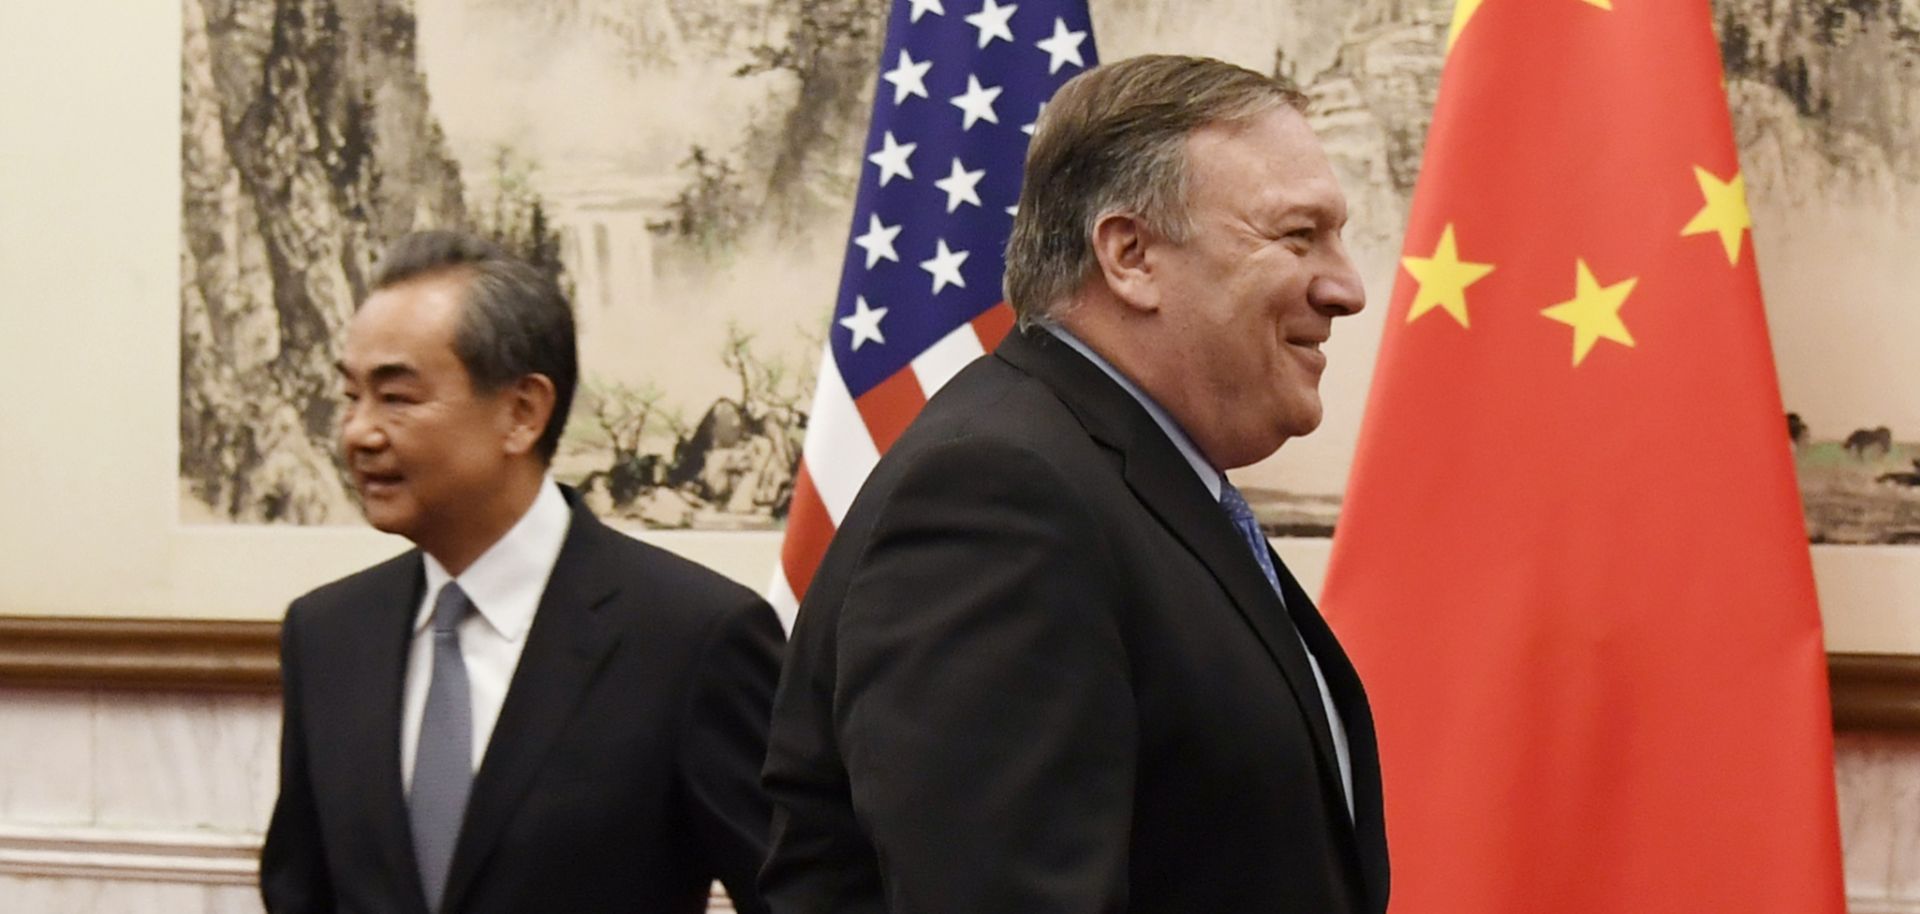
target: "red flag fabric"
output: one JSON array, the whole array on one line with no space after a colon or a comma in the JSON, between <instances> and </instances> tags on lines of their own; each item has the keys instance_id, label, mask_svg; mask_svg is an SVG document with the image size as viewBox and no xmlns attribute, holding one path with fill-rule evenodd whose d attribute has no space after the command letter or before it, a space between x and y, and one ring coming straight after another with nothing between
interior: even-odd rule
<instances>
[{"instance_id":1,"label":"red flag fabric","mask_svg":"<svg viewBox=\"0 0 1920 914\"><path fill-rule=\"evenodd\" d=\"M1364 675L1377 717L1397 914L1736 912L1809 914L1844 911L1824 654L1808 549L1767 332L1708 0L1460 0L1384 338L1323 595L1327 614Z\"/></svg>"}]
</instances>

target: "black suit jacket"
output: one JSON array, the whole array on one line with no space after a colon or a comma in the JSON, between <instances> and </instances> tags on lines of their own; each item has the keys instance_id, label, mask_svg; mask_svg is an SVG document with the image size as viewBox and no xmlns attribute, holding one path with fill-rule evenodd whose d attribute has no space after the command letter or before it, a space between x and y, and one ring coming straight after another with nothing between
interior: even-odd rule
<instances>
[{"instance_id":1,"label":"black suit jacket","mask_svg":"<svg viewBox=\"0 0 1920 914\"><path fill-rule=\"evenodd\" d=\"M722 880L742 914L765 911L752 885L765 853L768 806L756 783L783 633L774 612L756 595L708 570L603 526L568 492L573 517L475 780L442 907L446 912L696 912L704 910L713 878ZM262 853L262 891L271 912L424 912L400 773L401 707L407 648L425 584L422 557L414 551L308 593L291 604L282 633L284 709L280 792Z\"/></svg>"},{"instance_id":2,"label":"black suit jacket","mask_svg":"<svg viewBox=\"0 0 1920 914\"><path fill-rule=\"evenodd\" d=\"M846 516L801 606L776 702L764 780L775 803L773 852L761 888L778 914L1044 914L1048 912L1297 913L1383 912L1389 887L1376 749L1365 693L1348 660L1300 587L1281 571L1292 622L1219 504L1145 410L1098 368L1044 331L1016 333L945 386L878 465ZM1318 692L1300 636L1318 656L1350 738L1356 817L1349 818Z\"/></svg>"}]
</instances>

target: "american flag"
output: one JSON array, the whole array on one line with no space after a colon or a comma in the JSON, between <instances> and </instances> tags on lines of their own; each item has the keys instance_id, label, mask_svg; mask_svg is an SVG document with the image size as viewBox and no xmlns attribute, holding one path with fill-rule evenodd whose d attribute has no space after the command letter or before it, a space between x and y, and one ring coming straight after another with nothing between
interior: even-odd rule
<instances>
[{"instance_id":1,"label":"american flag","mask_svg":"<svg viewBox=\"0 0 1920 914\"><path fill-rule=\"evenodd\" d=\"M995 346L1014 324L1001 287L1005 248L1018 195L1026 147L1041 106L1065 81L1097 62L1086 0L897 0L892 7L848 248L783 543L769 598L789 624L840 519L871 469L934 392L966 364Z\"/></svg>"}]
</instances>

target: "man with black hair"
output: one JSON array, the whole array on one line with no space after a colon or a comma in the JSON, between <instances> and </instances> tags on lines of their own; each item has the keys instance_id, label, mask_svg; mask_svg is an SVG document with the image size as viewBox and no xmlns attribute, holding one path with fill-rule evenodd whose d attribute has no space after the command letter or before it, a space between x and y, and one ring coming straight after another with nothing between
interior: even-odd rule
<instances>
[{"instance_id":1,"label":"man with black hair","mask_svg":"<svg viewBox=\"0 0 1920 914\"><path fill-rule=\"evenodd\" d=\"M412 540L417 548L294 600L281 634L284 701L280 791L261 856L261 891L271 912L701 912L717 877L742 913L764 911L752 885L765 850L769 806L756 785L783 635L777 617L760 597L712 572L607 528L548 473L578 378L572 309L551 278L481 239L450 232L422 232L400 239L381 262L370 293L350 322L338 366L345 398L339 439L369 523Z\"/></svg>"}]
</instances>

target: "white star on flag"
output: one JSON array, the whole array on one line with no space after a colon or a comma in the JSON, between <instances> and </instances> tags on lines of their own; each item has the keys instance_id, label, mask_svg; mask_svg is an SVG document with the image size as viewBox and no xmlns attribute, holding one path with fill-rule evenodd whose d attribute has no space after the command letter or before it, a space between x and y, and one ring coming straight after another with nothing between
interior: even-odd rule
<instances>
[{"instance_id":1,"label":"white star on flag","mask_svg":"<svg viewBox=\"0 0 1920 914\"><path fill-rule=\"evenodd\" d=\"M1014 39L1009 26L1009 20L1017 8L1017 3L1001 7L992 0L986 0L981 11L964 17L965 21L975 27L979 33L979 47L984 49L995 38L1000 38L1011 43Z\"/></svg>"},{"instance_id":2,"label":"white star on flag","mask_svg":"<svg viewBox=\"0 0 1920 914\"><path fill-rule=\"evenodd\" d=\"M898 105L910 96L929 97L924 81L926 75L932 66L932 60L914 62L906 50L902 49L899 55L898 65L883 74L883 79L895 86L894 104Z\"/></svg>"},{"instance_id":3,"label":"white star on flag","mask_svg":"<svg viewBox=\"0 0 1920 914\"><path fill-rule=\"evenodd\" d=\"M1087 0L806 0L781 4L756 1L746 6L885 8L886 35L869 58L870 115L856 159L858 182L831 317L816 326L828 335L800 459L795 466L780 562L766 595L785 621L791 624L820 559L868 474L934 393L973 359L993 350L1017 324L1000 282L1024 157L1038 112L1063 82L1099 63L1098 32L1090 23Z\"/></svg>"},{"instance_id":4,"label":"white star on flag","mask_svg":"<svg viewBox=\"0 0 1920 914\"><path fill-rule=\"evenodd\" d=\"M887 308L870 308L864 297L859 295L855 302L855 312L839 320L838 323L853 333L849 349L856 351L868 340L881 345L885 343L879 324L888 312Z\"/></svg>"},{"instance_id":5,"label":"white star on flag","mask_svg":"<svg viewBox=\"0 0 1920 914\"><path fill-rule=\"evenodd\" d=\"M962 202L978 206L982 204L976 189L985 174L985 169L967 171L959 158L955 157L952 161L951 171L948 177L935 181L935 186L947 194L947 211L952 214Z\"/></svg>"},{"instance_id":6,"label":"white star on flag","mask_svg":"<svg viewBox=\"0 0 1920 914\"><path fill-rule=\"evenodd\" d=\"M965 289L965 283L960 271L960 267L970 255L967 251L951 251L944 239L937 239L937 254L931 259L920 263L920 267L932 275L933 279L932 294L938 294L947 284Z\"/></svg>"},{"instance_id":7,"label":"white star on flag","mask_svg":"<svg viewBox=\"0 0 1920 914\"><path fill-rule=\"evenodd\" d=\"M884 187L895 175L910 180L913 176L908 160L917 147L916 143L898 144L890 131L886 131L883 137L884 148L870 155L868 160L880 168L879 184Z\"/></svg>"},{"instance_id":8,"label":"white star on flag","mask_svg":"<svg viewBox=\"0 0 1920 914\"><path fill-rule=\"evenodd\" d=\"M1083 69L1085 65L1079 48L1087 36L1086 31L1069 31L1063 19L1056 17L1053 35L1036 43L1036 46L1050 55L1049 74L1057 73L1063 64L1070 63Z\"/></svg>"},{"instance_id":9,"label":"white star on flag","mask_svg":"<svg viewBox=\"0 0 1920 914\"><path fill-rule=\"evenodd\" d=\"M983 87L976 76L969 74L968 79L968 88L965 94L952 98L951 103L964 112L963 130L969 130L977 121L982 120L997 124L998 120L993 108L993 104L1003 90L999 87Z\"/></svg>"},{"instance_id":10,"label":"white star on flag","mask_svg":"<svg viewBox=\"0 0 1920 914\"><path fill-rule=\"evenodd\" d=\"M852 242L866 252L866 268L871 269L882 259L898 262L899 258L893 242L903 229L901 225L889 226L883 225L876 214L870 214L869 228L867 232L854 238Z\"/></svg>"}]
</instances>

